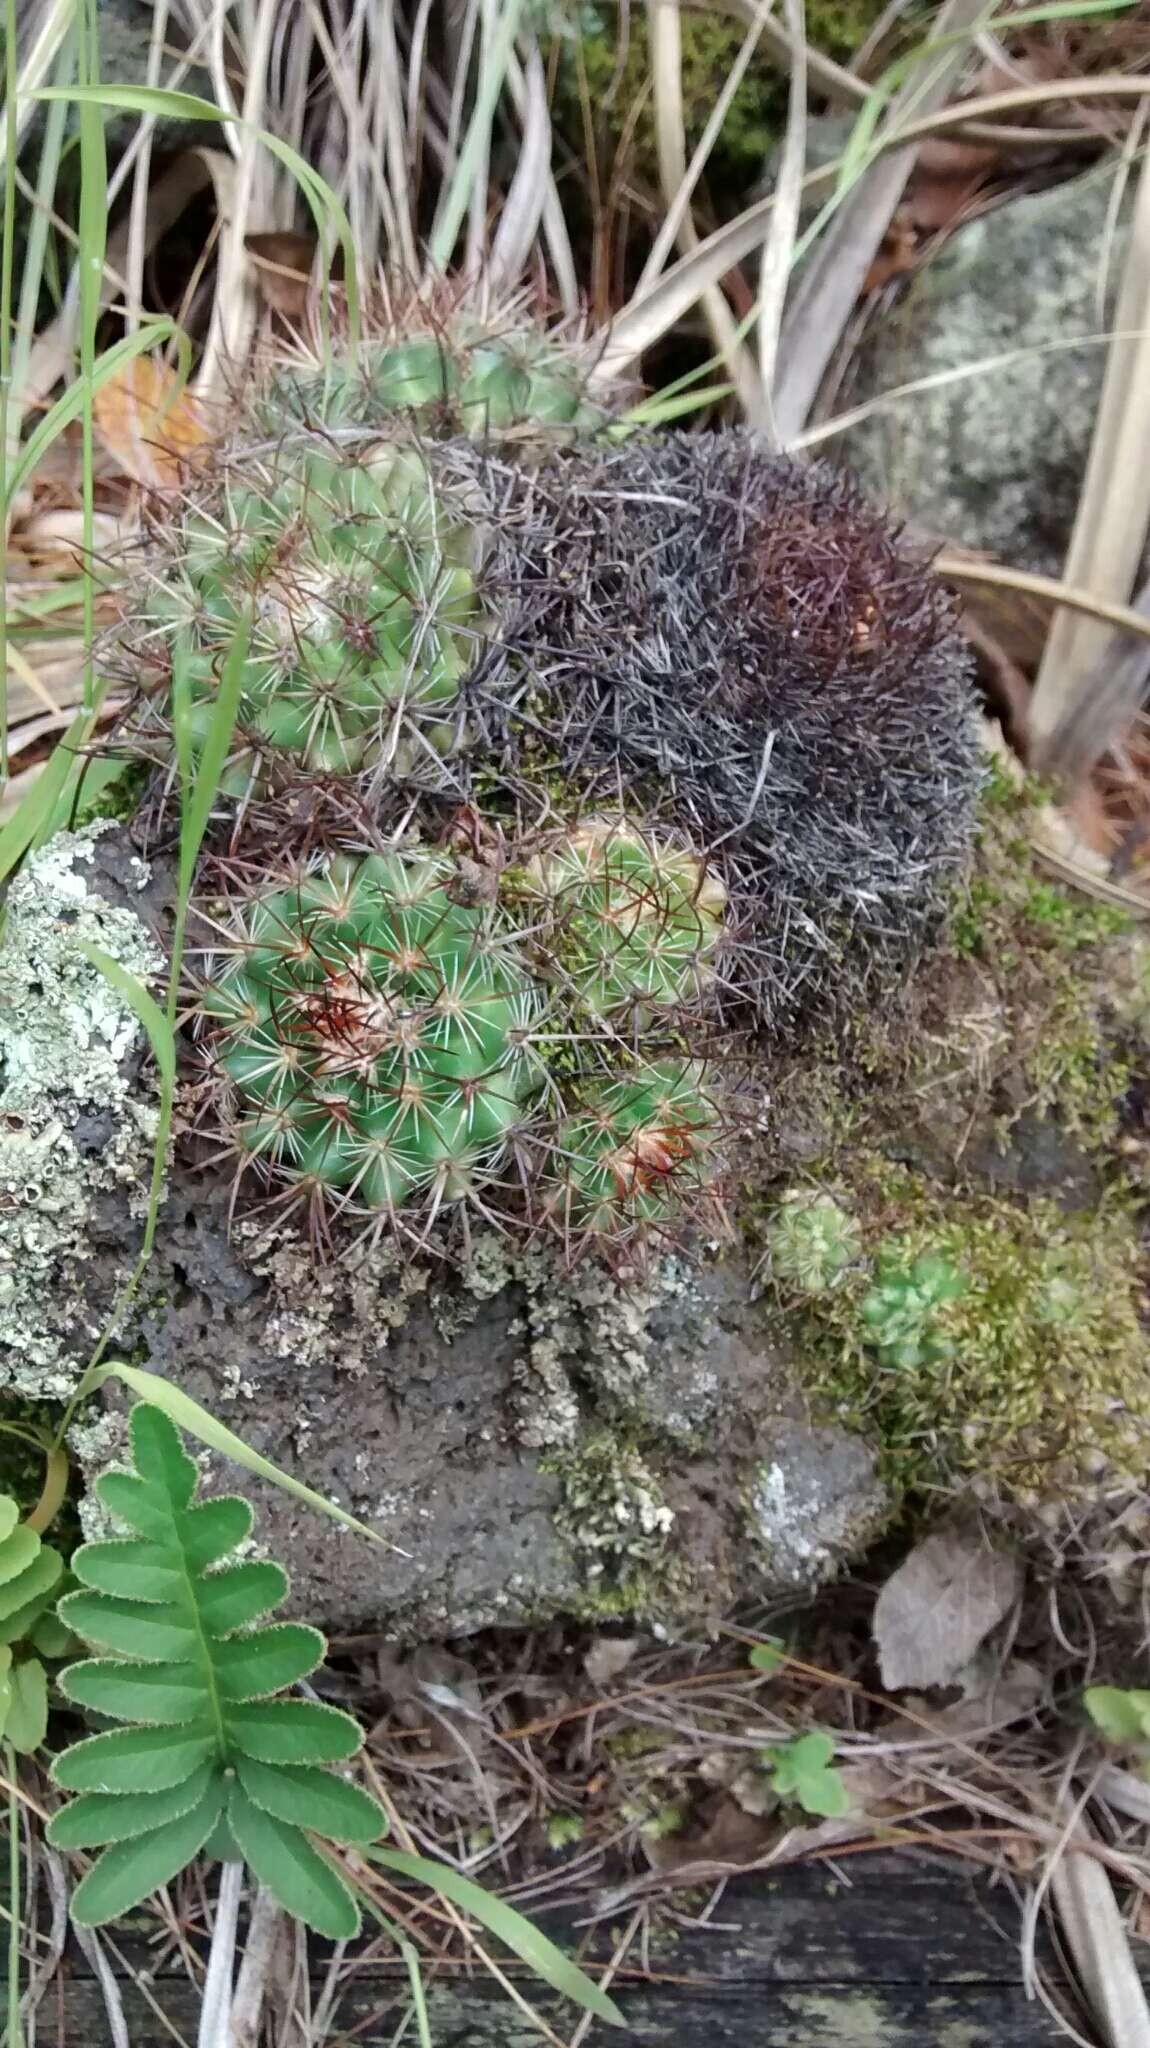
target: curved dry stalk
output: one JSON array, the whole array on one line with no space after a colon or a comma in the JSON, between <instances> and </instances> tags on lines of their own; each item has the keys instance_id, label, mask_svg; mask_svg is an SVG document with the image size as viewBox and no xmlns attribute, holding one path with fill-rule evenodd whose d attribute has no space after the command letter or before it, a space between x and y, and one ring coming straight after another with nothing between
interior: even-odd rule
<instances>
[{"instance_id":1,"label":"curved dry stalk","mask_svg":"<svg viewBox=\"0 0 1150 2048\"><path fill-rule=\"evenodd\" d=\"M1150 341L1143 335L1137 342L1111 345L1097 411L1088 462L1065 564L1066 581L1114 603L1127 600L1136 577L1150 518L1150 470L1144 456L1150 433ZM1051 623L1031 700L1029 738L1035 763L1053 773L1080 778L1109 744L1117 718L1140 701L1145 676L1134 672L1118 695L1104 687L1115 662L1112 635L1085 615L1061 610ZM1143 160L1116 316L1119 329L1145 329L1150 313L1150 157Z\"/></svg>"},{"instance_id":2,"label":"curved dry stalk","mask_svg":"<svg viewBox=\"0 0 1150 2048\"><path fill-rule=\"evenodd\" d=\"M688 185L682 82L682 42L679 0L647 0L648 31L652 73L653 101L660 183L666 205L672 207ZM717 351L748 415L757 418L762 413L762 391L755 365L741 338L735 319L716 280L703 285L698 296ZM680 205L676 239L685 253L693 253L700 245L687 198Z\"/></svg>"}]
</instances>

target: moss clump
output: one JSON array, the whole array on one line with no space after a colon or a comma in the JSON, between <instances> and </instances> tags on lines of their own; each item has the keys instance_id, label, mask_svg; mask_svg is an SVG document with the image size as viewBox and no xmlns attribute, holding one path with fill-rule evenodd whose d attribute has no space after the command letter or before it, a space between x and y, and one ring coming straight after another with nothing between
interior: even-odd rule
<instances>
[{"instance_id":1,"label":"moss clump","mask_svg":"<svg viewBox=\"0 0 1150 2048\"><path fill-rule=\"evenodd\" d=\"M1118 1474L1144 1470L1150 1443L1150 1354L1140 1316L1140 1252L1134 1218L1117 1198L1092 1214L1070 1215L1045 1197L1020 1204L965 1190L960 1197L874 1155L853 1161L859 1213L867 1219L869 1261L841 1289L811 1301L796 1317L810 1392L845 1423L875 1435L885 1477L900 1490L923 1494L972 1476L1002 1496L1026 1502L1069 1497L1096 1484L1100 1460ZM912 1272L929 1259L962 1281L939 1291L916 1345L880 1348L864 1310L875 1297L875 1273Z\"/></svg>"},{"instance_id":2,"label":"moss clump","mask_svg":"<svg viewBox=\"0 0 1150 2048\"><path fill-rule=\"evenodd\" d=\"M1036 868L1029 829L1038 795L1030 785L1017 786L995 769L983 797L974 868L957 895L951 923L953 953L989 977L1001 1008L1003 1032L1018 1052L1018 1105L1043 1114L1056 1109L1065 1128L1091 1145L1104 1146L1114 1137L1117 1106L1130 1078L1129 1063L1106 1030L1107 1012L1116 1005L1115 946L1132 929L1123 912L1073 895L1048 881Z\"/></svg>"}]
</instances>

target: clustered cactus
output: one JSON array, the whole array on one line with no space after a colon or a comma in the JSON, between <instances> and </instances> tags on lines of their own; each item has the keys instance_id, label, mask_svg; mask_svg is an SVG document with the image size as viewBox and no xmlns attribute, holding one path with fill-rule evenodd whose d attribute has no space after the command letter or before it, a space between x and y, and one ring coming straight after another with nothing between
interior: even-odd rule
<instances>
[{"instance_id":1,"label":"clustered cactus","mask_svg":"<svg viewBox=\"0 0 1150 2048\"><path fill-rule=\"evenodd\" d=\"M230 1138L242 1160L257 1166L266 1180L328 1209L391 1216L406 1206L432 1217L447 1203L471 1197L488 1213L516 1145L525 1211L573 1238L629 1239L648 1226L668 1228L689 1193L703 1199L703 1150L715 1131L718 1113L698 1060L643 1057L647 1046L581 1026L561 959L545 948L546 919L520 928L503 908L455 901L456 870L449 856L422 849L320 859L290 880L233 905L207 960L200 1005ZM678 972L683 984L675 1021L687 1021L679 917L665 927L668 958L656 976L657 926L631 965L617 956L612 967L614 1004L625 1009L647 999L653 980L668 996ZM649 843L645 859L685 878L684 856ZM695 887L706 890L705 872L696 867Z\"/></svg>"},{"instance_id":2,"label":"clustered cactus","mask_svg":"<svg viewBox=\"0 0 1150 2048\"><path fill-rule=\"evenodd\" d=\"M943 600L849 486L768 455L744 437L610 435L574 351L511 311L500 332L464 310L428 306L320 359L300 344L249 400L234 439L174 513L121 632L140 684L132 731L165 766L159 803L214 725L223 679L239 684L234 739L217 791L233 858L202 990L203 1044L216 1084L204 1097L239 1159L271 1188L335 1211L416 1224L461 1199L584 1239L636 1239L695 1209L715 1176L717 1104L705 1060L735 1032L778 1024L848 975L851 958L905 958L921 935L970 831L977 747L963 717L965 671ZM852 1247L830 1215L795 1213L776 1265L803 1286L832 1286ZM469 835L495 854L477 876L446 849Z\"/></svg>"},{"instance_id":3,"label":"clustered cactus","mask_svg":"<svg viewBox=\"0 0 1150 2048\"><path fill-rule=\"evenodd\" d=\"M180 532L180 572L151 589L134 629L144 662L165 681L172 670L187 686L192 744L201 741L210 722L223 665L239 631L249 631L233 753L221 784L227 796L261 793L289 775L433 777L456 734L460 680L471 662L481 619L476 583L481 540L475 527L454 516L417 450L384 443L342 456L305 436L282 445L189 513Z\"/></svg>"},{"instance_id":4,"label":"clustered cactus","mask_svg":"<svg viewBox=\"0 0 1150 2048\"><path fill-rule=\"evenodd\" d=\"M215 1058L239 1100L234 1132L239 1148L293 1183L340 1193L365 1210L395 1210L416 1193L429 1192L435 1206L468 1192L480 1167L498 1152L541 1080L530 1046L537 1001L535 990L504 945L494 916L453 903L447 893L451 864L431 854L333 859L291 886L261 893L240 915L220 950L203 1008L216 1024Z\"/></svg>"}]
</instances>

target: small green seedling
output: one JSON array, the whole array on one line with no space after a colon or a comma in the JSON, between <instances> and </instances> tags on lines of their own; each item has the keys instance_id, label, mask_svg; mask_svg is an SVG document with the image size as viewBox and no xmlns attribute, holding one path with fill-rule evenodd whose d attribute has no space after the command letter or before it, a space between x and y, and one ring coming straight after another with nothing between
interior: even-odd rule
<instances>
[{"instance_id":1,"label":"small green seedling","mask_svg":"<svg viewBox=\"0 0 1150 2048\"><path fill-rule=\"evenodd\" d=\"M832 1291L842 1280L861 1251L861 1233L856 1219L830 1194L795 1191L784 1198L766 1231L770 1272L775 1281L802 1294L816 1296Z\"/></svg>"},{"instance_id":2,"label":"small green seedling","mask_svg":"<svg viewBox=\"0 0 1150 2048\"><path fill-rule=\"evenodd\" d=\"M786 1664L786 1650L782 1642L774 1638L769 1638L752 1646L748 1654L748 1661L752 1668L763 1673L774 1674Z\"/></svg>"},{"instance_id":3,"label":"small green seedling","mask_svg":"<svg viewBox=\"0 0 1150 2048\"><path fill-rule=\"evenodd\" d=\"M1101 1686L1087 1688L1084 1694L1084 1705L1089 1716L1106 1740L1126 1750L1136 1749L1143 1752L1140 1761L1144 1775L1150 1776L1150 1755L1145 1748L1150 1742L1150 1691Z\"/></svg>"},{"instance_id":4,"label":"small green seedling","mask_svg":"<svg viewBox=\"0 0 1150 2048\"><path fill-rule=\"evenodd\" d=\"M798 1804L808 1815L842 1819L850 1811L850 1800L840 1773L831 1763L835 1750L834 1737L823 1731L815 1730L780 1745L771 1746L763 1754L763 1761L770 1771L772 1789L781 1800Z\"/></svg>"},{"instance_id":5,"label":"small green seedling","mask_svg":"<svg viewBox=\"0 0 1150 2048\"><path fill-rule=\"evenodd\" d=\"M547 1825L547 1845L554 1851L561 1851L582 1841L585 1834L585 1823L580 1815L567 1811L559 1811L550 1816Z\"/></svg>"}]
</instances>

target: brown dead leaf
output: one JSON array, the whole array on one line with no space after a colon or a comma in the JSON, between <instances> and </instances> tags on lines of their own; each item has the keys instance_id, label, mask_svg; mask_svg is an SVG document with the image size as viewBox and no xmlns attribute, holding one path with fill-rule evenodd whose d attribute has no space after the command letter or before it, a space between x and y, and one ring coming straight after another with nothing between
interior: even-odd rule
<instances>
[{"instance_id":1,"label":"brown dead leaf","mask_svg":"<svg viewBox=\"0 0 1150 2048\"><path fill-rule=\"evenodd\" d=\"M175 372L158 358L142 355L133 359L96 394L93 405L94 424L100 439L127 475L150 490L172 493L185 485L189 471L200 465L213 436L205 410L193 394L182 388Z\"/></svg>"},{"instance_id":2,"label":"brown dead leaf","mask_svg":"<svg viewBox=\"0 0 1150 2048\"><path fill-rule=\"evenodd\" d=\"M891 1691L949 1686L969 1663L982 1642L1010 1611L1021 1591L1022 1569L1017 1557L991 1549L980 1532L953 1525L922 1540L880 1590L871 1625L884 1686Z\"/></svg>"},{"instance_id":3,"label":"brown dead leaf","mask_svg":"<svg viewBox=\"0 0 1150 2048\"><path fill-rule=\"evenodd\" d=\"M269 307L292 322L301 319L306 309L310 276L317 245L316 238L298 232L251 232L244 237L244 247L251 261L260 293Z\"/></svg>"}]
</instances>

